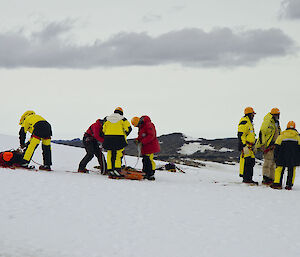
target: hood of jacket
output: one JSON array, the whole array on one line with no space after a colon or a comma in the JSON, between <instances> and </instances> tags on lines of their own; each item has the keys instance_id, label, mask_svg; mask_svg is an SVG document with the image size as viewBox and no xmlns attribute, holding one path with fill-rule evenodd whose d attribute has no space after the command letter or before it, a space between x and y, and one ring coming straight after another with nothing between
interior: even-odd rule
<instances>
[{"instance_id":1,"label":"hood of jacket","mask_svg":"<svg viewBox=\"0 0 300 257\"><path fill-rule=\"evenodd\" d=\"M143 123L147 123L152 121L151 120L150 117L145 115L146 116L142 116L143 122Z\"/></svg>"},{"instance_id":2,"label":"hood of jacket","mask_svg":"<svg viewBox=\"0 0 300 257\"><path fill-rule=\"evenodd\" d=\"M109 117L108 115L106 119L112 123L116 123L123 119L124 117L118 113L115 113L111 114Z\"/></svg>"},{"instance_id":3,"label":"hood of jacket","mask_svg":"<svg viewBox=\"0 0 300 257\"><path fill-rule=\"evenodd\" d=\"M295 129L287 129L281 133L285 138L293 138L297 136L298 135L299 135L298 131Z\"/></svg>"}]
</instances>

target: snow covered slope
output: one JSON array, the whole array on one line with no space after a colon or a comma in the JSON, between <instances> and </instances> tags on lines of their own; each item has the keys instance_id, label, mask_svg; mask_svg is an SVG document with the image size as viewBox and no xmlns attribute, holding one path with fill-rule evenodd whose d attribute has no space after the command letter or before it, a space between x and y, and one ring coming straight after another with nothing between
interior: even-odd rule
<instances>
[{"instance_id":1,"label":"snow covered slope","mask_svg":"<svg viewBox=\"0 0 300 257\"><path fill-rule=\"evenodd\" d=\"M300 180L296 178L294 189L290 191L276 191L263 186L256 187L233 183L241 180L238 176L238 166L233 166L210 163L204 168L183 167L187 174L156 171L156 181L139 181L111 180L104 176L96 174L77 174L65 172L62 170L75 170L84 153L84 149L53 144L54 172L41 172L0 169L0 257L109 257L113 256L128 257L244 257L262 256L266 257L289 256L299 256L300 250L300 202ZM0 151L18 147L17 138L0 135ZM126 157L127 164L133 166L137 162L135 157ZM37 162L41 162L41 153L39 148L33 158ZM260 181L260 167L255 167L255 179ZM96 164L95 160L89 167ZM141 162L137 165L141 168Z\"/></svg>"}]
</instances>

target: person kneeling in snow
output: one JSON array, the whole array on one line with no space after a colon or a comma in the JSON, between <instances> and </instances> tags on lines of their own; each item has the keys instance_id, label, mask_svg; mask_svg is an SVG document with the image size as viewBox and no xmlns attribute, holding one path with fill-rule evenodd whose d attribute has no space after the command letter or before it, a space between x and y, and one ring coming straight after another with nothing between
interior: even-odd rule
<instances>
[{"instance_id":1,"label":"person kneeling in snow","mask_svg":"<svg viewBox=\"0 0 300 257\"><path fill-rule=\"evenodd\" d=\"M79 164L78 172L85 173L89 173L87 169L86 170L86 165L91 161L94 155L97 157L101 169L101 173L104 174L106 173L106 163L105 158L98 143L102 144L104 140L104 137L100 135L103 134L102 130L103 120L99 119L96 122L91 125L85 133L83 138L83 142L86 152L86 154Z\"/></svg>"},{"instance_id":2,"label":"person kneeling in snow","mask_svg":"<svg viewBox=\"0 0 300 257\"><path fill-rule=\"evenodd\" d=\"M22 149L26 149L24 154L22 166L24 168L30 168L28 165L33 155L35 150L40 143L41 140L42 142L43 160L44 164L39 167L40 170L45 170L50 171L52 163L51 150L51 141L52 131L51 126L44 118L40 116L35 114L35 112L30 110L25 112L20 119L19 125L21 125L21 128L19 132L20 145ZM32 134L28 144L25 144L26 136L27 131Z\"/></svg>"},{"instance_id":3,"label":"person kneeling in snow","mask_svg":"<svg viewBox=\"0 0 300 257\"><path fill-rule=\"evenodd\" d=\"M282 181L285 167L289 168L288 169L288 175L285 189L291 190L294 183L296 167L300 165L300 137L298 132L295 127L295 121L289 121L287 125L287 129L281 133L281 134L277 139L275 143L275 150L274 155L275 161L277 166L275 170L275 177L274 182L271 186L271 188L276 189L282 189Z\"/></svg>"},{"instance_id":4,"label":"person kneeling in snow","mask_svg":"<svg viewBox=\"0 0 300 257\"><path fill-rule=\"evenodd\" d=\"M155 180L154 173L155 175L155 170L156 166L154 161L153 160L154 153L158 153L160 151L160 147L156 134L156 130L154 125L151 121L151 119L147 116L142 116L141 118L137 117L133 117L131 121L132 125L139 128L138 134L138 138L134 139L137 144L141 144L141 151L143 158L143 170L146 174L145 178L149 180Z\"/></svg>"}]
</instances>

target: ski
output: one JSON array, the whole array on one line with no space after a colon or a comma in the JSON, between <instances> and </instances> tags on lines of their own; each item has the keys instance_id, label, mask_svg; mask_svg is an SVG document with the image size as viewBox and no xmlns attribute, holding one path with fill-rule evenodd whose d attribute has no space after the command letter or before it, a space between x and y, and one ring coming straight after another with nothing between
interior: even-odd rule
<instances>
[{"instance_id":1,"label":"ski","mask_svg":"<svg viewBox=\"0 0 300 257\"><path fill-rule=\"evenodd\" d=\"M218 184L223 186L236 185L241 185L254 186L258 186L260 185L256 182L257 183L252 183L236 182L222 182L214 181L211 183Z\"/></svg>"}]
</instances>

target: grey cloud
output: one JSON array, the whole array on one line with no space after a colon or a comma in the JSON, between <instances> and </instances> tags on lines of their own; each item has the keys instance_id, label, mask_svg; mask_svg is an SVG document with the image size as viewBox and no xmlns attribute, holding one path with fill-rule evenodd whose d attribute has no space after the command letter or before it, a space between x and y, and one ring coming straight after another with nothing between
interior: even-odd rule
<instances>
[{"instance_id":1,"label":"grey cloud","mask_svg":"<svg viewBox=\"0 0 300 257\"><path fill-rule=\"evenodd\" d=\"M0 33L0 67L9 68L25 67L70 68L114 67L121 66L179 64L184 66L205 67L232 67L253 65L264 59L274 57L281 57L295 53L297 49L293 40L278 29L259 30L261 29L236 32L228 28L217 28L209 32L196 28L178 30L169 32L156 37L152 37L146 33L120 33L105 41L96 40L93 44L81 45L66 40L67 36L71 27L65 23L51 23L39 32L33 33L27 37L21 33Z\"/></svg>"},{"instance_id":2,"label":"grey cloud","mask_svg":"<svg viewBox=\"0 0 300 257\"><path fill-rule=\"evenodd\" d=\"M73 22L71 21L65 20L67 21L59 22L55 22L47 24L46 24L42 30L34 33L32 33L32 37L42 41L54 40L61 35L65 35L64 34L72 29Z\"/></svg>"},{"instance_id":3,"label":"grey cloud","mask_svg":"<svg viewBox=\"0 0 300 257\"><path fill-rule=\"evenodd\" d=\"M291 19L300 19L300 0L285 0L281 2L280 18Z\"/></svg>"}]
</instances>

